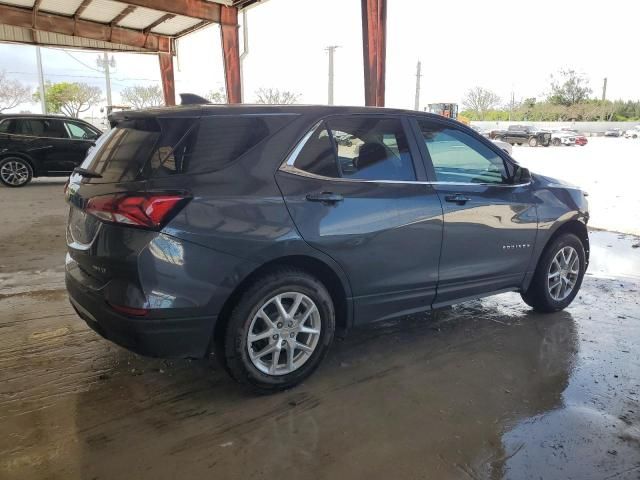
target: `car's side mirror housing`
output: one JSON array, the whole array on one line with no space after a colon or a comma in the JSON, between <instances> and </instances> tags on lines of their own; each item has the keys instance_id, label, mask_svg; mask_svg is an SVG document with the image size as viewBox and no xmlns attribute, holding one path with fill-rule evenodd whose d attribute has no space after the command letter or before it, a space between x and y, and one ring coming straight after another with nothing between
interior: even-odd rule
<instances>
[{"instance_id":1,"label":"car's side mirror housing","mask_svg":"<svg viewBox=\"0 0 640 480\"><path fill-rule=\"evenodd\" d=\"M527 183L531 181L531 175L530 170L526 168L516 164L514 174L512 178L512 184L522 184Z\"/></svg>"}]
</instances>

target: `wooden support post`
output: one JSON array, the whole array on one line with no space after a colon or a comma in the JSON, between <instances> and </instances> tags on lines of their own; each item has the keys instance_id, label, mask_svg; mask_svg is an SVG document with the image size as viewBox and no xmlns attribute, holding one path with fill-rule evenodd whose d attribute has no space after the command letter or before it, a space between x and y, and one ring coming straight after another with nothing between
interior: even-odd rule
<instances>
[{"instance_id":1,"label":"wooden support post","mask_svg":"<svg viewBox=\"0 0 640 480\"><path fill-rule=\"evenodd\" d=\"M227 102L231 104L242 103L242 94L240 68L238 21L238 9L235 7L222 6L220 28L222 44L225 75L225 82L227 98Z\"/></svg>"},{"instance_id":2,"label":"wooden support post","mask_svg":"<svg viewBox=\"0 0 640 480\"><path fill-rule=\"evenodd\" d=\"M361 0L362 12L363 47L365 93L365 105L370 106L384 106L385 100L386 43L386 20L387 0Z\"/></svg>"},{"instance_id":3,"label":"wooden support post","mask_svg":"<svg viewBox=\"0 0 640 480\"><path fill-rule=\"evenodd\" d=\"M175 106L175 87L173 63L173 56L170 54L166 54L158 53L163 92L166 106Z\"/></svg>"}]
</instances>

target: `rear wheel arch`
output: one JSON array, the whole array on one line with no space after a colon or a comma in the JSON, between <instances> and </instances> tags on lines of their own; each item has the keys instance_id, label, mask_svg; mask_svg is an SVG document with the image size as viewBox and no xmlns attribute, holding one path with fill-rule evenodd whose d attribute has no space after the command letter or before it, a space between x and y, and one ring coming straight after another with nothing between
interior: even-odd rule
<instances>
[{"instance_id":1,"label":"rear wheel arch","mask_svg":"<svg viewBox=\"0 0 640 480\"><path fill-rule=\"evenodd\" d=\"M243 294L257 279L275 270L285 267L291 267L301 270L318 279L328 291L334 304L336 329L343 330L349 327L350 323L351 311L348 301L350 297L349 287L332 267L318 258L306 255L291 255L274 259L260 266L247 275L235 288L224 304L218 316L213 335L213 342L209 350L215 349L216 352L220 352L225 338L229 317Z\"/></svg>"},{"instance_id":2,"label":"rear wheel arch","mask_svg":"<svg viewBox=\"0 0 640 480\"><path fill-rule=\"evenodd\" d=\"M0 156L0 161L4 160L4 159L13 157L22 159L30 165L33 175L33 177L37 177L39 173L38 171L37 164L31 157L27 155L22 153L8 152L3 152Z\"/></svg>"}]
</instances>

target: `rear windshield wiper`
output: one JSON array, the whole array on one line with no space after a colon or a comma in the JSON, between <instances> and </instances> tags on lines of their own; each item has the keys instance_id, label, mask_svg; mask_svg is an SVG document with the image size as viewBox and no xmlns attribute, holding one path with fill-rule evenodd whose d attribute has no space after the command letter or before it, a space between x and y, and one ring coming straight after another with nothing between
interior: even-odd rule
<instances>
[{"instance_id":1,"label":"rear windshield wiper","mask_svg":"<svg viewBox=\"0 0 640 480\"><path fill-rule=\"evenodd\" d=\"M91 178L102 178L102 175L96 172L95 172L81 167L78 167L74 168L73 173L75 173L79 174L84 177Z\"/></svg>"}]
</instances>

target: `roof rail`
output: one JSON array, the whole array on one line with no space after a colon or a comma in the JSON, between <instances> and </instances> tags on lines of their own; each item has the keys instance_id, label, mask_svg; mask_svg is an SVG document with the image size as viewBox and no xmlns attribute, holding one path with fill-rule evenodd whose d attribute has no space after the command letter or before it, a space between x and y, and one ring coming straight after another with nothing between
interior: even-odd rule
<instances>
[{"instance_id":1,"label":"roof rail","mask_svg":"<svg viewBox=\"0 0 640 480\"><path fill-rule=\"evenodd\" d=\"M193 105L206 104L210 104L211 102L204 98L198 95L190 93L180 93L181 105Z\"/></svg>"}]
</instances>

